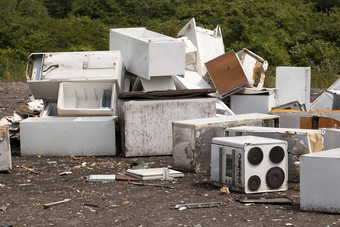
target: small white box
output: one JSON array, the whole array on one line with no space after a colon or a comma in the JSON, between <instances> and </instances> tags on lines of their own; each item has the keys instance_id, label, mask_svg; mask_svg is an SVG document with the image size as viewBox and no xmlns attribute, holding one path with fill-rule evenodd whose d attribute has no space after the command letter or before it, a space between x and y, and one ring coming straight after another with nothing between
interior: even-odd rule
<instances>
[{"instance_id":1,"label":"small white box","mask_svg":"<svg viewBox=\"0 0 340 227\"><path fill-rule=\"evenodd\" d=\"M9 127L7 126L0 126L0 171L8 171L12 169L11 153L10 142L9 131Z\"/></svg>"},{"instance_id":2,"label":"small white box","mask_svg":"<svg viewBox=\"0 0 340 227\"><path fill-rule=\"evenodd\" d=\"M190 99L149 100L127 100L119 99L119 123L120 127L122 152L126 157L141 156L168 155L172 154L172 121L211 117L216 116L216 103L215 98L192 98Z\"/></svg>"},{"instance_id":3,"label":"small white box","mask_svg":"<svg viewBox=\"0 0 340 227\"><path fill-rule=\"evenodd\" d=\"M276 106L275 90L273 89L251 89L247 88L249 89L245 89L241 92L234 94L230 96L230 106L232 111L236 114L257 113L261 113L266 114L271 111L272 107Z\"/></svg>"},{"instance_id":4,"label":"small white box","mask_svg":"<svg viewBox=\"0 0 340 227\"><path fill-rule=\"evenodd\" d=\"M247 193L257 193L279 191L284 191L288 189L288 163L287 142L285 141L253 136L239 136L237 137L219 137L213 138L211 150L211 180L214 185L221 187L227 186L232 188L232 190Z\"/></svg>"},{"instance_id":5,"label":"small white box","mask_svg":"<svg viewBox=\"0 0 340 227\"><path fill-rule=\"evenodd\" d=\"M109 116L116 115L116 104L117 96L116 85L112 83L90 83L82 82L84 83L74 82L62 82L60 84L58 97L57 110L59 116Z\"/></svg>"},{"instance_id":6,"label":"small white box","mask_svg":"<svg viewBox=\"0 0 340 227\"><path fill-rule=\"evenodd\" d=\"M110 50L120 50L122 53L124 61L127 71L137 75L146 79L149 79L154 76L184 75L185 65L185 44L183 40L180 40L154 32L153 32L141 27L139 28L128 28L110 29Z\"/></svg>"},{"instance_id":7,"label":"small white box","mask_svg":"<svg viewBox=\"0 0 340 227\"><path fill-rule=\"evenodd\" d=\"M339 194L340 190L340 183L339 179L340 167L340 149L338 148L311 154L303 155L300 162L300 206L301 210L312 211L336 213L340 214L340 198Z\"/></svg>"},{"instance_id":8,"label":"small white box","mask_svg":"<svg viewBox=\"0 0 340 227\"><path fill-rule=\"evenodd\" d=\"M88 156L116 155L115 122L116 117L109 117L50 117L28 118L20 122L21 148L21 155L25 156L32 155L61 156Z\"/></svg>"}]
</instances>

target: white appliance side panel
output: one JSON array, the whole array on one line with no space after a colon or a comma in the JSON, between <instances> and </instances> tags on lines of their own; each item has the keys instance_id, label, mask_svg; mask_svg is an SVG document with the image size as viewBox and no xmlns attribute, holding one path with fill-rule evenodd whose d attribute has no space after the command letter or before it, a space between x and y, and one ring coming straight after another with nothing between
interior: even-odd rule
<instances>
[{"instance_id":1,"label":"white appliance side panel","mask_svg":"<svg viewBox=\"0 0 340 227\"><path fill-rule=\"evenodd\" d=\"M311 105L311 111L326 110L331 110L333 109L334 95L334 94L327 92L323 92Z\"/></svg>"},{"instance_id":2,"label":"white appliance side panel","mask_svg":"<svg viewBox=\"0 0 340 227\"><path fill-rule=\"evenodd\" d=\"M336 148L340 148L340 129L324 128L322 129L325 131L324 138L324 150L327 150Z\"/></svg>"},{"instance_id":3,"label":"white appliance side panel","mask_svg":"<svg viewBox=\"0 0 340 227\"><path fill-rule=\"evenodd\" d=\"M43 118L29 118L24 120L20 123L21 137L21 155L25 156L34 155L59 156L75 156L98 155L116 155L115 128L114 117L45 117Z\"/></svg>"},{"instance_id":4,"label":"white appliance side panel","mask_svg":"<svg viewBox=\"0 0 340 227\"><path fill-rule=\"evenodd\" d=\"M4 126L0 127L0 171L4 171L11 170L12 168L11 151L9 133L9 129L7 126Z\"/></svg>"},{"instance_id":5,"label":"white appliance side panel","mask_svg":"<svg viewBox=\"0 0 340 227\"><path fill-rule=\"evenodd\" d=\"M310 109L310 89L311 71L310 67L276 67L276 85L278 101L278 105L282 105L294 101L298 101L305 104L307 111Z\"/></svg>"},{"instance_id":6,"label":"white appliance side panel","mask_svg":"<svg viewBox=\"0 0 340 227\"><path fill-rule=\"evenodd\" d=\"M340 149L339 154L337 158L327 157L317 157L306 155L302 156L300 163L300 207L302 210L313 211L327 212L336 213L340 213L340 195L339 197L340 185L339 177L340 169ZM322 152L319 153L328 152L326 151Z\"/></svg>"},{"instance_id":7,"label":"white appliance side panel","mask_svg":"<svg viewBox=\"0 0 340 227\"><path fill-rule=\"evenodd\" d=\"M165 100L132 101L120 101L120 108L121 113L119 115L120 123L123 127L121 131L122 135L122 149L126 157L137 156L170 155L172 154L172 121L200 118L211 117L216 115L216 102L214 98L200 98L198 99L187 99Z\"/></svg>"}]
</instances>

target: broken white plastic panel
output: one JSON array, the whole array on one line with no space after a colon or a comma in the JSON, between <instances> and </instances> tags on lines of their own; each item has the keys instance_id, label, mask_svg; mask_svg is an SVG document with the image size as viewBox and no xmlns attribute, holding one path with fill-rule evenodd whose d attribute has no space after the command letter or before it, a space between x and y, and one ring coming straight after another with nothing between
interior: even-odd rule
<instances>
[{"instance_id":1,"label":"broken white plastic panel","mask_svg":"<svg viewBox=\"0 0 340 227\"><path fill-rule=\"evenodd\" d=\"M241 61L241 63L245 73L250 85L260 88L262 88L264 84L265 78L266 73L268 68L268 62L259 56L249 50L245 48L243 50L237 53Z\"/></svg>"},{"instance_id":2,"label":"broken white plastic panel","mask_svg":"<svg viewBox=\"0 0 340 227\"><path fill-rule=\"evenodd\" d=\"M116 104L117 96L116 85L113 83L90 83L68 82L62 82L60 84L57 107L58 112L58 116L105 116L116 115Z\"/></svg>"},{"instance_id":3,"label":"broken white plastic panel","mask_svg":"<svg viewBox=\"0 0 340 227\"><path fill-rule=\"evenodd\" d=\"M340 186L339 176L340 168L340 148L328 150L311 154L303 155L300 162L300 206L301 210L310 211L327 212L340 214L340 198L339 194Z\"/></svg>"},{"instance_id":4,"label":"broken white plastic panel","mask_svg":"<svg viewBox=\"0 0 340 227\"><path fill-rule=\"evenodd\" d=\"M275 139L283 140L287 141L288 145L288 151L298 155L319 152L323 150L323 144L325 131L321 130L310 130L304 129L284 128L264 127L248 126L241 126L229 128L225 130L227 136L244 136L248 135L257 136Z\"/></svg>"},{"instance_id":5,"label":"broken white plastic panel","mask_svg":"<svg viewBox=\"0 0 340 227\"><path fill-rule=\"evenodd\" d=\"M109 117L51 117L27 118L20 123L20 131L21 155L25 156L34 155L59 156L87 156L116 155L115 127L115 121L116 117L111 116Z\"/></svg>"},{"instance_id":6,"label":"broken white plastic panel","mask_svg":"<svg viewBox=\"0 0 340 227\"><path fill-rule=\"evenodd\" d=\"M119 92L123 89L124 79L124 68L120 51L94 51L92 52L66 52L44 53L34 53L30 55L28 62L26 75L28 84L35 98L51 100L57 100L59 85L60 82L65 82L69 81L76 82L88 81L95 82L117 82L117 88Z\"/></svg>"},{"instance_id":7,"label":"broken white plastic panel","mask_svg":"<svg viewBox=\"0 0 340 227\"><path fill-rule=\"evenodd\" d=\"M10 171L12 168L11 151L10 142L9 131L9 127L7 126L0 126L0 171Z\"/></svg>"},{"instance_id":8,"label":"broken white plastic panel","mask_svg":"<svg viewBox=\"0 0 340 227\"><path fill-rule=\"evenodd\" d=\"M200 61L198 51L196 47L188 37L184 36L177 38L184 41L185 43L185 52L186 56L185 60L186 66L185 65L186 70L194 71L199 73L202 77L204 75L202 69L202 65Z\"/></svg>"},{"instance_id":9,"label":"broken white plastic panel","mask_svg":"<svg viewBox=\"0 0 340 227\"><path fill-rule=\"evenodd\" d=\"M148 80L154 76L160 76L183 75L185 68L185 44L183 40L180 40L154 32L148 30L144 28L122 28L118 29L110 29L110 50L120 50L122 53L127 71L144 78Z\"/></svg>"},{"instance_id":10,"label":"broken white plastic panel","mask_svg":"<svg viewBox=\"0 0 340 227\"><path fill-rule=\"evenodd\" d=\"M276 81L277 99L278 105L282 105L294 101L299 101L301 104L304 103L308 112L310 109L310 89L311 71L311 67L276 67Z\"/></svg>"},{"instance_id":11,"label":"broken white plastic panel","mask_svg":"<svg viewBox=\"0 0 340 227\"><path fill-rule=\"evenodd\" d=\"M204 64L209 61L225 53L225 52L221 30L219 24L213 31L207 29L196 26L195 18L192 18L180 31L177 36L187 36L190 40L196 47L198 49L199 59L201 63L202 71L203 74L199 73L202 75L205 75L207 71Z\"/></svg>"},{"instance_id":12,"label":"broken white plastic panel","mask_svg":"<svg viewBox=\"0 0 340 227\"><path fill-rule=\"evenodd\" d=\"M235 113L221 100L217 98L216 101L216 114L219 115L227 115L227 116L231 115L235 115Z\"/></svg>"},{"instance_id":13,"label":"broken white plastic panel","mask_svg":"<svg viewBox=\"0 0 340 227\"><path fill-rule=\"evenodd\" d=\"M276 102L275 91L274 89L264 89L246 88L242 92L234 94L230 96L230 102L231 110L236 114L257 113L262 113L266 114L270 111L272 107L276 106Z\"/></svg>"},{"instance_id":14,"label":"broken white plastic panel","mask_svg":"<svg viewBox=\"0 0 340 227\"><path fill-rule=\"evenodd\" d=\"M148 180L158 180L163 178L163 169L165 168L151 168L149 169L130 169L126 170L126 175L137 178L137 179ZM173 177L171 178L178 177L184 177L184 175L182 172L175 170L171 169L167 169L170 171L168 171L169 177Z\"/></svg>"},{"instance_id":15,"label":"broken white plastic panel","mask_svg":"<svg viewBox=\"0 0 340 227\"><path fill-rule=\"evenodd\" d=\"M143 88L144 91L150 91L169 90L176 90L176 88L173 77L171 76L163 76L159 77L151 77L150 80L147 80L143 78L140 78Z\"/></svg>"},{"instance_id":16,"label":"broken white plastic panel","mask_svg":"<svg viewBox=\"0 0 340 227\"><path fill-rule=\"evenodd\" d=\"M204 80L202 76L199 75L199 73L193 71L185 70L185 74L184 77L176 76L174 76L174 78L176 85L178 88L179 89L208 89L212 87Z\"/></svg>"}]
</instances>

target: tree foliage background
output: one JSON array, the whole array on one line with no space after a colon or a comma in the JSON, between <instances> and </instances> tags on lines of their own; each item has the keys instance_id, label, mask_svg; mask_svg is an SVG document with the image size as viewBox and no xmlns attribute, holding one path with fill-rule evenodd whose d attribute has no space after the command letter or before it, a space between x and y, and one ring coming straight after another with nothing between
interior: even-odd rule
<instances>
[{"instance_id":1,"label":"tree foliage background","mask_svg":"<svg viewBox=\"0 0 340 227\"><path fill-rule=\"evenodd\" d=\"M10 0L0 0L0 80L25 80L26 59L31 52L73 51L92 50L108 50L109 42L109 29L123 27L142 27L174 37L177 33L193 16L199 26L210 29L214 29L218 23L221 27L226 51L232 49L238 51L246 47L269 61L270 65L269 77L267 79L267 85L272 85L276 66L312 66L312 85L320 87L327 87L334 81L339 72L340 28L339 20L340 16L340 0L280 0L274 1L262 0L146 0Z\"/></svg>"}]
</instances>

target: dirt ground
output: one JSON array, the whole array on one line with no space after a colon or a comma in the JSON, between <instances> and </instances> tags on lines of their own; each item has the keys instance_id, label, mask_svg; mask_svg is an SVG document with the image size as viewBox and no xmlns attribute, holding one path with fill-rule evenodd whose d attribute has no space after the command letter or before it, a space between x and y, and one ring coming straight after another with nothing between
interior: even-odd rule
<instances>
[{"instance_id":1,"label":"dirt ground","mask_svg":"<svg viewBox=\"0 0 340 227\"><path fill-rule=\"evenodd\" d=\"M156 187L131 185L126 181L119 181L107 183L92 183L86 182L86 176L93 174L114 174L123 173L133 163L149 163L149 167L158 167L173 166L172 156L141 158L105 157L84 157L80 158L68 157L45 157L41 156L27 157L13 156L13 169L11 173L0 173L0 226L143 226L302 226L340 226L340 215L299 211L299 184L289 184L289 190L281 193L268 193L268 195L285 195L293 200L293 205L245 204L239 203L234 199L242 194L233 192L228 195L221 195L218 188L211 185L209 174L199 174L185 173L184 177L169 181L148 181L147 183L161 184L174 187L174 189ZM14 109L28 101L30 92L26 84L20 83L0 83L0 117L7 115L12 115ZM177 203L224 202L220 207L178 210L172 209ZM64 200L64 199L72 199L67 203L44 209L42 204ZM58 175L66 171L72 172L68 175ZM32 168L34 172L29 171L24 168Z\"/></svg>"}]
</instances>

